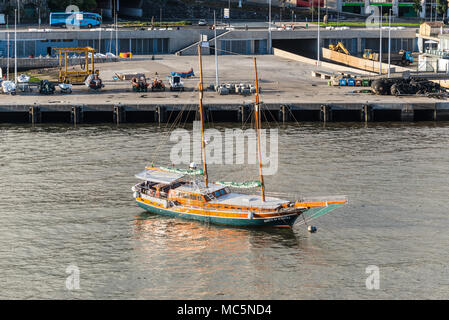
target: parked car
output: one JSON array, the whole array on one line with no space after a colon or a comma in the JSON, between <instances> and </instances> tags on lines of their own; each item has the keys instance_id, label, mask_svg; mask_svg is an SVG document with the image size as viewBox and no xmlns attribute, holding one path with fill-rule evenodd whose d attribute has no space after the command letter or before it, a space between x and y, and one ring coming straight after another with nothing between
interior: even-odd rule
<instances>
[{"instance_id":1,"label":"parked car","mask_svg":"<svg viewBox=\"0 0 449 320\"><path fill-rule=\"evenodd\" d=\"M207 21L204 19L202 19L198 21L198 25L201 26L207 26Z\"/></svg>"}]
</instances>

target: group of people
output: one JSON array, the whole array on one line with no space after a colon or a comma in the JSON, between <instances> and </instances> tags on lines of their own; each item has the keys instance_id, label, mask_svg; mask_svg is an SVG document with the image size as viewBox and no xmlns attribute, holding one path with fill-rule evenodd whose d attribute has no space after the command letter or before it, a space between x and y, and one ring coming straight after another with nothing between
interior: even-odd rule
<instances>
[{"instance_id":1,"label":"group of people","mask_svg":"<svg viewBox=\"0 0 449 320\"><path fill-rule=\"evenodd\" d=\"M149 85L147 82L145 77L143 76L138 77L140 78L134 77L133 77L131 81L132 85L134 91L147 91L147 89Z\"/></svg>"},{"instance_id":2,"label":"group of people","mask_svg":"<svg viewBox=\"0 0 449 320\"><path fill-rule=\"evenodd\" d=\"M89 83L89 88L97 90L103 87L102 81L99 77L97 73L95 73Z\"/></svg>"}]
</instances>

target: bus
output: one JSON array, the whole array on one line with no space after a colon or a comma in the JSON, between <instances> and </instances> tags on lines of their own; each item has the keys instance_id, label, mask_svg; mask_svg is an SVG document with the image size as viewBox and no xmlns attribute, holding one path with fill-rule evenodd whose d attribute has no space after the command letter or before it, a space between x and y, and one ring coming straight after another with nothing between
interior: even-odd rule
<instances>
[{"instance_id":1,"label":"bus","mask_svg":"<svg viewBox=\"0 0 449 320\"><path fill-rule=\"evenodd\" d=\"M63 12L59 13L57 12L53 13L53 11L50 15L50 26L60 27L75 26L91 28L93 27L100 26L102 21L100 14L85 12Z\"/></svg>"}]
</instances>

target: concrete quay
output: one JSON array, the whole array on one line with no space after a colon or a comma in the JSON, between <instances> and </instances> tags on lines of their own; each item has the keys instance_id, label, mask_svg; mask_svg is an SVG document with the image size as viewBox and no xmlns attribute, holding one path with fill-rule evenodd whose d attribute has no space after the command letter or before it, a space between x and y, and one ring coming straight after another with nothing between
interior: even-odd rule
<instances>
[{"instance_id":1,"label":"concrete quay","mask_svg":"<svg viewBox=\"0 0 449 320\"><path fill-rule=\"evenodd\" d=\"M96 123L171 122L178 117L183 121L193 121L197 115L198 103L198 76L184 80L186 92L132 92L130 81L112 81L114 73L145 73L147 78L153 79L157 77L167 84L166 77L172 71L187 71L192 66L197 73L197 56L185 56L163 55L154 60L142 58L98 65L105 87L98 93L91 92L84 86L75 86L72 94L67 95L57 92L53 95L41 95L36 92L18 92L16 96L0 95L0 123ZM257 57L259 75L260 79L262 108L262 120L282 123L292 121L368 121L449 121L449 101L425 97L407 96L403 97L387 96L379 96L359 92L364 87L340 87L328 86L327 81L311 76L312 71L318 69L314 65L275 56L263 55ZM221 96L210 90L205 92L203 101L209 121L218 122L244 122L251 121L254 99L253 95L244 96L235 94ZM221 56L219 60L219 83L254 83L254 70L252 56ZM203 63L205 88L215 82L215 64L213 56L204 56ZM320 67L324 71L332 73L336 70Z\"/></svg>"}]
</instances>

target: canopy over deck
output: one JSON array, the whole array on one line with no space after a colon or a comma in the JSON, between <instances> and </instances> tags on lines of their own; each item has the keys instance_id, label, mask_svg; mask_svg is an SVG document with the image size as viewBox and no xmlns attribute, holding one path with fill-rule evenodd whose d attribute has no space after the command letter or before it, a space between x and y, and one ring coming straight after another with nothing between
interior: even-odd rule
<instances>
[{"instance_id":1,"label":"canopy over deck","mask_svg":"<svg viewBox=\"0 0 449 320\"><path fill-rule=\"evenodd\" d=\"M166 171L151 170L145 170L135 175L137 179L159 183L170 184L175 181L185 176L181 173L165 172Z\"/></svg>"}]
</instances>

